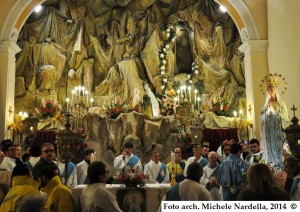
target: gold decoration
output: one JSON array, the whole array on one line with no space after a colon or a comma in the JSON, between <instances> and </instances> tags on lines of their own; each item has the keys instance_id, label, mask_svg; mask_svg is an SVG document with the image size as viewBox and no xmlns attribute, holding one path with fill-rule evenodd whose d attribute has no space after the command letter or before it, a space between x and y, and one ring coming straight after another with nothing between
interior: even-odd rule
<instances>
[{"instance_id":1,"label":"gold decoration","mask_svg":"<svg viewBox=\"0 0 300 212\"><path fill-rule=\"evenodd\" d=\"M283 86L282 87L282 92L281 90L280 95L283 95L287 89L287 83L285 78L283 78L281 74L274 73L273 75L272 73L270 74L265 76L263 80L261 80L261 82L260 86L262 95L265 95L265 89L268 87L272 87L277 88L278 92L279 90L279 85ZM264 85L265 83L265 87Z\"/></svg>"}]
</instances>

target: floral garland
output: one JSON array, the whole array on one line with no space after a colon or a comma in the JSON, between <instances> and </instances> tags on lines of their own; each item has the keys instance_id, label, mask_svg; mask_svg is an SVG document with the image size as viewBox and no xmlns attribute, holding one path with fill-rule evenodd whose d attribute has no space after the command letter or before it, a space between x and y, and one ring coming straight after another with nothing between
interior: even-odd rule
<instances>
[{"instance_id":1,"label":"floral garland","mask_svg":"<svg viewBox=\"0 0 300 212\"><path fill-rule=\"evenodd\" d=\"M175 38L176 33L173 26L169 26L166 31L167 31L167 37L162 46L159 52L159 59L160 61L159 66L161 77L161 85L162 83L161 90L164 91L167 87L167 85L168 79L166 75L166 69L167 63L166 58L167 52L170 48L170 42L174 42L176 38L176 36Z\"/></svg>"}]
</instances>

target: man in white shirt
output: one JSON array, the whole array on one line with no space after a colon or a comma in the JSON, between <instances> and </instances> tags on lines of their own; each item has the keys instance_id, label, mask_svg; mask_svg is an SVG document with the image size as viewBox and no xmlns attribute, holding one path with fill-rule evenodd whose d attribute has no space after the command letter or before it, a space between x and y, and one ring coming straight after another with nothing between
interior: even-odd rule
<instances>
[{"instance_id":1,"label":"man in white shirt","mask_svg":"<svg viewBox=\"0 0 300 212\"><path fill-rule=\"evenodd\" d=\"M30 154L31 156L29 160L28 164L31 170L32 172L33 170L33 169L36 164L40 159L41 153L42 153L41 146L38 144L33 144L30 148Z\"/></svg>"},{"instance_id":2,"label":"man in white shirt","mask_svg":"<svg viewBox=\"0 0 300 212\"><path fill-rule=\"evenodd\" d=\"M165 183L169 183L169 173L166 165L163 163L159 161L160 157L159 153L156 151L151 154L151 158L150 162L145 165L144 170L144 174L148 176L150 182Z\"/></svg>"},{"instance_id":3,"label":"man in white shirt","mask_svg":"<svg viewBox=\"0 0 300 212\"><path fill-rule=\"evenodd\" d=\"M96 161L89 165L87 172L91 184L84 188L81 194L80 198L81 212L96 212L100 211L119 212L121 211L117 203L115 196L110 192L106 190L106 186L107 176L109 171L106 169L106 165L102 162Z\"/></svg>"},{"instance_id":4,"label":"man in white shirt","mask_svg":"<svg viewBox=\"0 0 300 212\"><path fill-rule=\"evenodd\" d=\"M83 184L88 184L89 182L89 180L87 176L87 171L88 167L92 161L92 159L94 155L94 150L92 149L85 149L84 154L84 160L77 164L76 167L77 179L77 183L78 185Z\"/></svg>"},{"instance_id":5,"label":"man in white shirt","mask_svg":"<svg viewBox=\"0 0 300 212\"><path fill-rule=\"evenodd\" d=\"M9 142L5 142L3 145L1 142L1 147L5 155L5 156L1 164L0 165L0 169L10 171L12 172L14 167L16 166L15 160L16 153L15 148L11 141Z\"/></svg>"},{"instance_id":6,"label":"man in white shirt","mask_svg":"<svg viewBox=\"0 0 300 212\"><path fill-rule=\"evenodd\" d=\"M218 164L217 159L217 153L213 151L208 154L208 159L209 163L203 168L203 176L201 177L200 184L201 184L206 187L207 190L210 191L212 198L215 201L220 201L221 199L221 197L219 193L219 186L216 180L216 176L218 176L219 168L220 165Z\"/></svg>"},{"instance_id":7,"label":"man in white shirt","mask_svg":"<svg viewBox=\"0 0 300 212\"><path fill-rule=\"evenodd\" d=\"M135 174L138 174L144 171L143 170L142 164L139 157L135 155L132 153L133 149L133 145L132 142L128 141L124 144L124 149L121 155L117 156L114 161L114 168L118 170L118 171L122 171L125 166L130 166L132 170L133 169Z\"/></svg>"},{"instance_id":8,"label":"man in white shirt","mask_svg":"<svg viewBox=\"0 0 300 212\"><path fill-rule=\"evenodd\" d=\"M208 164L208 160L206 158L202 157L202 147L200 145L196 145L193 150L194 154L194 156L190 157L186 162L185 168L184 171L184 176L187 176L187 170L188 166L192 163L199 163L202 168L203 168Z\"/></svg>"}]
</instances>

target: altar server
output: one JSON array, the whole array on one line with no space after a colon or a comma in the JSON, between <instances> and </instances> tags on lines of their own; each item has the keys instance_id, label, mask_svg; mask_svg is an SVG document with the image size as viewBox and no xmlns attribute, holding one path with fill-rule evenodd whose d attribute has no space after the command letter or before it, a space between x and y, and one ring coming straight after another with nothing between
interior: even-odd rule
<instances>
[{"instance_id":1,"label":"altar server","mask_svg":"<svg viewBox=\"0 0 300 212\"><path fill-rule=\"evenodd\" d=\"M88 184L89 182L88 176L87 175L87 171L88 167L91 163L94 156L94 150L90 148L89 149L85 149L84 154L84 160L77 164L76 167L77 179L77 183L78 185L83 184Z\"/></svg>"},{"instance_id":2,"label":"altar server","mask_svg":"<svg viewBox=\"0 0 300 212\"><path fill-rule=\"evenodd\" d=\"M151 182L164 183L169 183L169 173L166 165L163 163L159 161L160 157L159 153L156 151L151 154L151 158L150 162L145 165L144 170L144 174L149 177L149 181Z\"/></svg>"}]
</instances>

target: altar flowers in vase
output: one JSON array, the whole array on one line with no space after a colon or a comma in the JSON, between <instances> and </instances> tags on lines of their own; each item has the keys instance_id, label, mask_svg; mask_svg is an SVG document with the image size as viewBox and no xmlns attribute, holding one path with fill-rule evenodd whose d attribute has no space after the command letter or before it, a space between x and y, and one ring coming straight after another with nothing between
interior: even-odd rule
<instances>
[{"instance_id":1,"label":"altar flowers in vase","mask_svg":"<svg viewBox=\"0 0 300 212\"><path fill-rule=\"evenodd\" d=\"M113 119L117 118L118 117L120 113L124 112L125 105L123 101L119 96L114 96L116 97L110 97L107 101L104 106L107 110L107 114L108 118Z\"/></svg>"},{"instance_id":2,"label":"altar flowers in vase","mask_svg":"<svg viewBox=\"0 0 300 212\"><path fill-rule=\"evenodd\" d=\"M230 117L232 114L232 110L234 109L230 107L231 105L231 100L225 99L227 98L222 97L220 93L216 93L218 94L213 95L211 99L212 109L210 110L216 114L216 115L221 116L225 116Z\"/></svg>"},{"instance_id":3,"label":"altar flowers in vase","mask_svg":"<svg viewBox=\"0 0 300 212\"><path fill-rule=\"evenodd\" d=\"M121 184L127 187L141 187L145 186L145 181L147 178L147 177L143 172L136 174L135 175L135 170L133 169L128 165L124 167L122 171L118 172L117 173L114 177L113 175L113 184Z\"/></svg>"},{"instance_id":4,"label":"altar flowers in vase","mask_svg":"<svg viewBox=\"0 0 300 212\"><path fill-rule=\"evenodd\" d=\"M35 109L39 118L42 119L51 118L55 116L60 110L61 112L61 106L58 102L58 101L50 99L42 99L41 102L41 104Z\"/></svg>"}]
</instances>

